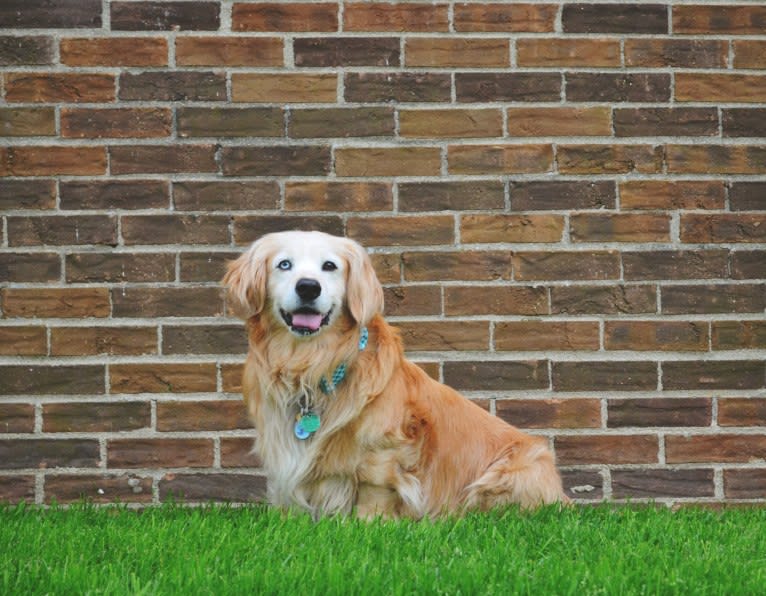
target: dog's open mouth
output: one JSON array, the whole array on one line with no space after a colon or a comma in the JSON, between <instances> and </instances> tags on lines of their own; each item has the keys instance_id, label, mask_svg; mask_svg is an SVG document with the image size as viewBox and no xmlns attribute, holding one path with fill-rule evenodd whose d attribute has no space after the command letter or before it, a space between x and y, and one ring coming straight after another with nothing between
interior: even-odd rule
<instances>
[{"instance_id":1,"label":"dog's open mouth","mask_svg":"<svg viewBox=\"0 0 766 596\"><path fill-rule=\"evenodd\" d=\"M314 309L302 307L290 313L280 309L280 313L284 321L293 332L300 335L310 335L315 333L328 324L332 310L324 315Z\"/></svg>"}]
</instances>

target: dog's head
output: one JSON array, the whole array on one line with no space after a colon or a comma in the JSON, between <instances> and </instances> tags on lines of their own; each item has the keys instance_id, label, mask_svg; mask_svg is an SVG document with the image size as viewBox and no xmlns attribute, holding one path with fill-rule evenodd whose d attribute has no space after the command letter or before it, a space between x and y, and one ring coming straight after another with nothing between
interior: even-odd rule
<instances>
[{"instance_id":1,"label":"dog's head","mask_svg":"<svg viewBox=\"0 0 766 596\"><path fill-rule=\"evenodd\" d=\"M239 258L230 264L223 281L228 288L230 299L237 310L246 318L263 313L269 316L275 324L282 325L297 336L313 336L334 323L342 315L349 314L358 325L366 325L383 307L383 292L366 251L355 241L318 232L291 231L264 235L258 240Z\"/></svg>"}]
</instances>

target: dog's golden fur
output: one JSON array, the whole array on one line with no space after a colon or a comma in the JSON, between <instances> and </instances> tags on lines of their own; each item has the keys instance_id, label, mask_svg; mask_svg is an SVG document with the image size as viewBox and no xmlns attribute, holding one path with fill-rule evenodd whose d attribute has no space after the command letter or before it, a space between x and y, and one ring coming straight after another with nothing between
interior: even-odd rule
<instances>
[{"instance_id":1,"label":"dog's golden fur","mask_svg":"<svg viewBox=\"0 0 766 596\"><path fill-rule=\"evenodd\" d=\"M256 449L266 467L269 501L283 507L301 506L316 515L342 513L362 516L419 517L477 509L482 510L513 503L526 507L566 500L552 454L544 439L532 437L503 422L445 385L439 383L405 358L399 334L382 319L383 293L367 254L356 242L319 233L290 232L266 235L230 266L224 279L232 302L246 319L250 346L243 377L243 395L257 431ZM309 337L297 336L277 314L269 290L274 254L308 238L330 246L343 260L344 302L333 321ZM302 394L308 396L323 420L319 432L303 442L292 431ZM329 396L319 389L321 378L328 378L340 363L347 364L347 376ZM360 327L367 326L370 338L366 349L359 350Z\"/></svg>"}]
</instances>

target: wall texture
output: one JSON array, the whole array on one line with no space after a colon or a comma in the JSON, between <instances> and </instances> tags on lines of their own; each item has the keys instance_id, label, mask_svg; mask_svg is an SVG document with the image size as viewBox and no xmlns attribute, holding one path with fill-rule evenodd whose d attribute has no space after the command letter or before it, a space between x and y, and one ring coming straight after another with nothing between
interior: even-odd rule
<instances>
[{"instance_id":1,"label":"wall texture","mask_svg":"<svg viewBox=\"0 0 766 596\"><path fill-rule=\"evenodd\" d=\"M401 329L413 359L502 418L551 439L571 495L582 500L656 499L670 503L766 500L766 8L762 3L658 2L303 2L47 0L0 1L0 218L0 500L71 501L84 495L97 501L158 502L174 492L191 501L257 499L264 489L238 390L246 344L241 323L228 315L219 282L225 261L265 232L291 228L319 229L356 238L369 247L386 290L387 314Z\"/></svg>"}]
</instances>

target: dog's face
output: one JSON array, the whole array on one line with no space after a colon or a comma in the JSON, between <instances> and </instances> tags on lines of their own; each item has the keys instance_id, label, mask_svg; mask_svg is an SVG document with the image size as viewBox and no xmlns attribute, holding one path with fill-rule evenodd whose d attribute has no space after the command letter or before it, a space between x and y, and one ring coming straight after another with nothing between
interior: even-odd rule
<instances>
[{"instance_id":1,"label":"dog's face","mask_svg":"<svg viewBox=\"0 0 766 596\"><path fill-rule=\"evenodd\" d=\"M368 256L362 247L350 240L318 232L296 232L269 234L256 241L248 251L230 265L223 283L229 287L230 297L244 312L245 317L263 313L267 314L274 324L282 325L295 335L301 337L314 336L333 324L342 314L347 313L359 324L366 324L374 315L382 310L382 289L376 277Z\"/></svg>"}]
</instances>

